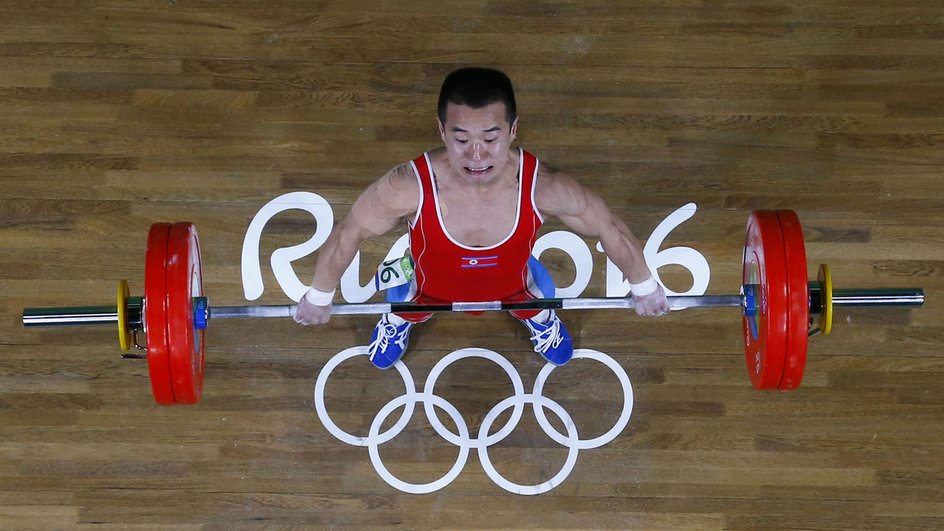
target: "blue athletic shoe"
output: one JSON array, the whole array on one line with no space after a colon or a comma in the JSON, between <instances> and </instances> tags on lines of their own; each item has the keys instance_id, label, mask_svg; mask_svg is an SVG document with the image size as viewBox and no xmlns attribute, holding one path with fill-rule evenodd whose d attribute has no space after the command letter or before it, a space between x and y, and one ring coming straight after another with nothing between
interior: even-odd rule
<instances>
[{"instance_id":1,"label":"blue athletic shoe","mask_svg":"<svg viewBox=\"0 0 944 531\"><path fill-rule=\"evenodd\" d=\"M531 319L521 320L531 332L531 339L534 344L534 350L550 363L560 366L566 364L573 357L573 346L570 334L555 312L550 309L550 317L546 323L538 323Z\"/></svg>"},{"instance_id":2,"label":"blue athletic shoe","mask_svg":"<svg viewBox=\"0 0 944 531\"><path fill-rule=\"evenodd\" d=\"M368 349L369 359L377 368L386 369L394 365L404 354L407 348L409 337L409 332L414 323L407 321L399 325L392 324L388 318L388 314L384 314L381 318L373 331Z\"/></svg>"}]
</instances>

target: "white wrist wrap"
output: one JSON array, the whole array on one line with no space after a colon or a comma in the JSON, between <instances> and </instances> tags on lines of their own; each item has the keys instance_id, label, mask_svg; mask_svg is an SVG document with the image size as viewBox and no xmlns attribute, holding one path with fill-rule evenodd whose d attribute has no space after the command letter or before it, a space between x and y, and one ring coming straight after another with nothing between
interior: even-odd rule
<instances>
[{"instance_id":1,"label":"white wrist wrap","mask_svg":"<svg viewBox=\"0 0 944 531\"><path fill-rule=\"evenodd\" d=\"M305 295L305 299L310 303L317 306L326 306L332 303L336 289L329 292L323 292L311 286Z\"/></svg>"},{"instance_id":2,"label":"white wrist wrap","mask_svg":"<svg viewBox=\"0 0 944 531\"><path fill-rule=\"evenodd\" d=\"M646 280L637 284L630 283L630 290L632 295L642 297L656 292L659 286L658 282L653 277L650 277Z\"/></svg>"}]
</instances>

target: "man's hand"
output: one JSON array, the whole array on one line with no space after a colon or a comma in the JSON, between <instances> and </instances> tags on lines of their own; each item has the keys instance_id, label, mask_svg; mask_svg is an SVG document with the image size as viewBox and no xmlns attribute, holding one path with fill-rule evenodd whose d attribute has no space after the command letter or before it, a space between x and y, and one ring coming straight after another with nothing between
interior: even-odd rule
<instances>
[{"instance_id":1,"label":"man's hand","mask_svg":"<svg viewBox=\"0 0 944 531\"><path fill-rule=\"evenodd\" d=\"M324 306L312 304L306 297L302 297L295 309L293 317L294 321L302 325L321 324L325 324L330 320L332 304L324 305Z\"/></svg>"},{"instance_id":2,"label":"man's hand","mask_svg":"<svg viewBox=\"0 0 944 531\"><path fill-rule=\"evenodd\" d=\"M632 299L634 304L634 308L637 314L641 316L660 316L669 312L669 306L667 298L663 288L659 285L654 292L641 296L632 293Z\"/></svg>"},{"instance_id":3,"label":"man's hand","mask_svg":"<svg viewBox=\"0 0 944 531\"><path fill-rule=\"evenodd\" d=\"M652 276L642 282L636 284L630 283L630 290L636 313L641 316L660 316L668 313L669 309L668 301L663 288Z\"/></svg>"}]
</instances>

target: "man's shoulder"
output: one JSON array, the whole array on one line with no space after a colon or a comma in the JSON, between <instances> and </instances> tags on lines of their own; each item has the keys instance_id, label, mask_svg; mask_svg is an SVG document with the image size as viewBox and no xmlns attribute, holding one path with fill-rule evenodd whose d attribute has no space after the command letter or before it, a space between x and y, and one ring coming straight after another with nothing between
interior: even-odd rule
<instances>
[{"instance_id":1,"label":"man's shoulder","mask_svg":"<svg viewBox=\"0 0 944 531\"><path fill-rule=\"evenodd\" d=\"M576 198L583 195L585 188L567 173L552 166L541 164L538 171L538 176L535 186L535 198L536 206L544 213L555 217L568 210Z\"/></svg>"},{"instance_id":2,"label":"man's shoulder","mask_svg":"<svg viewBox=\"0 0 944 531\"><path fill-rule=\"evenodd\" d=\"M575 180L566 173L556 167L541 163L538 168L537 191L546 190L551 193L561 193L561 187L565 188L577 184Z\"/></svg>"},{"instance_id":3,"label":"man's shoulder","mask_svg":"<svg viewBox=\"0 0 944 531\"><path fill-rule=\"evenodd\" d=\"M403 192L412 193L416 191L419 186L416 175L411 162L406 162L390 169L387 173L381 180L381 182L386 182L390 189L397 192Z\"/></svg>"}]
</instances>

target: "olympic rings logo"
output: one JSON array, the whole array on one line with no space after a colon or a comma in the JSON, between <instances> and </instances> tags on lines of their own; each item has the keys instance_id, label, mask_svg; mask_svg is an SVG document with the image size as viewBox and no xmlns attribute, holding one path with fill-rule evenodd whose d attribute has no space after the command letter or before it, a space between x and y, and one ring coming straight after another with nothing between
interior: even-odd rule
<instances>
[{"instance_id":1,"label":"olympic rings logo","mask_svg":"<svg viewBox=\"0 0 944 531\"><path fill-rule=\"evenodd\" d=\"M328 361L317 378L314 390L314 403L318 416L328 431L339 440L353 446L367 446L372 464L380 477L392 487L407 493L426 494L441 489L456 479L464 467L470 451L475 449L486 473L495 484L512 493L524 495L534 495L546 492L561 484L574 468L579 450L593 449L605 445L617 437L629 422L633 405L633 390L627 373L614 359L603 353L588 349L576 349L572 357L596 360L611 369L620 381L624 397L623 409L614 426L604 434L592 439L580 439L573 419L560 404L543 395L544 385L555 366L549 363L538 373L531 393L526 393L519 373L505 357L493 351L480 348L467 348L455 351L442 358L432 369L421 393L417 392L411 373L401 360L394 365L405 385L405 393L387 403L374 417L366 437L352 435L339 428L331 419L325 406L325 386L332 371L341 363L356 356L367 355L367 346L357 346L342 351ZM560 471L550 479L537 485L521 485L505 479L495 468L489 459L488 448L506 438L517 426L526 404L531 405L538 423L549 437L559 444L568 448L566 460ZM383 463L379 454L379 446L391 440L403 431L413 414L417 403L422 403L427 418L438 435L460 449L454 466L440 479L424 484L408 483L394 476ZM470 437L468 426L455 406L435 393L435 385L440 374L451 364L462 359L476 357L493 361L508 374L514 389L514 395L502 400L486 414L475 438ZM493 434L488 434L496 418L509 408L512 412L506 424ZM454 433L442 423L436 414L434 407L444 410L454 423L459 433ZM565 427L567 434L562 434L547 421L545 408L554 413ZM381 427L394 410L402 407L403 411L398 420L386 431L380 432Z\"/></svg>"}]
</instances>

